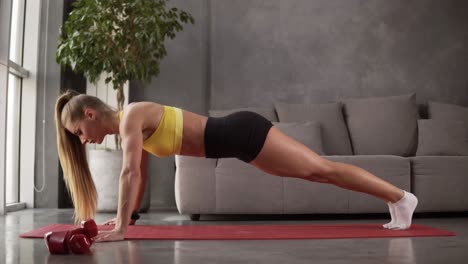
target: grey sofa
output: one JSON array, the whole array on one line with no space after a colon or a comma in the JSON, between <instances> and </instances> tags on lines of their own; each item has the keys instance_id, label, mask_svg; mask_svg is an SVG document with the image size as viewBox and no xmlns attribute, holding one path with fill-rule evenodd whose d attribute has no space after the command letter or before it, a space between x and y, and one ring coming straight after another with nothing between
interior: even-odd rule
<instances>
[{"instance_id":1,"label":"grey sofa","mask_svg":"<svg viewBox=\"0 0 468 264\"><path fill-rule=\"evenodd\" d=\"M419 114L414 93L406 95L342 100L338 102L318 104L296 104L276 103L273 109L257 108L248 108L217 111L210 111L210 116L222 116L238 110L248 110L256 112L271 120L278 129L309 147L326 159L352 164L361 167L403 189L413 192L420 200L416 212L437 212L468 211L468 108L450 104L435 102L427 102L428 118L422 119ZM313 182L295 178L272 176L252 166L234 158L214 159L180 156L176 156L175 195L178 212L190 215L193 220L198 220L201 214L296 214L337 213L341 214L362 213L388 213L388 207L383 201L369 195L343 189L332 185Z\"/></svg>"}]
</instances>

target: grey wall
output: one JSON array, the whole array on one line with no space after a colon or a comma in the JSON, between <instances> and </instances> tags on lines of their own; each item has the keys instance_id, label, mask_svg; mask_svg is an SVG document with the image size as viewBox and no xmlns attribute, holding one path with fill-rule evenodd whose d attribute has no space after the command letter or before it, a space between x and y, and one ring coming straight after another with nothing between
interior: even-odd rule
<instances>
[{"instance_id":1,"label":"grey wall","mask_svg":"<svg viewBox=\"0 0 468 264\"><path fill-rule=\"evenodd\" d=\"M129 101L153 101L163 104L175 106L198 113L205 113L209 103L207 94L208 80L208 54L209 46L207 42L208 36L208 24L209 20L208 11L208 1L193 0L189 1L179 0L171 0L169 4L191 13L195 20L195 24L184 25L184 30L176 35L176 39L167 41L166 47L168 54L160 66L161 72L159 78L154 78L149 85L139 82L131 82ZM151 208L175 208L174 187L174 157L158 158L150 155L148 161L148 172L151 182Z\"/></svg>"},{"instance_id":2,"label":"grey wall","mask_svg":"<svg viewBox=\"0 0 468 264\"><path fill-rule=\"evenodd\" d=\"M468 105L468 14L468 1L413 0L409 1L363 0L295 0L239 1L218 0L212 2L212 59L211 106L215 109L255 105L271 106L274 101L297 102L323 102L353 97L382 96L416 92L418 103L434 99Z\"/></svg>"},{"instance_id":3,"label":"grey wall","mask_svg":"<svg viewBox=\"0 0 468 264\"><path fill-rule=\"evenodd\" d=\"M271 106L275 101L304 103L333 101L346 98L393 95L416 92L419 104L434 100L468 106L468 15L468 2L463 0L298 0L244 0L240 1L218 0L171 0L170 4L189 11L195 18L197 24L185 26L184 31L178 33L176 39L167 42L168 54L161 66L161 74L148 85L135 81L130 84L130 101L152 101L179 107L205 115L208 109L224 109L248 106ZM151 178L152 208L175 207L174 190L174 158L149 158L149 174ZM48 154L47 184L55 183L57 172L55 134L50 130L47 139L51 149ZM55 66L49 65L47 71L47 82L52 90L47 97L58 92ZM51 39L56 35L54 21L61 19L50 17L48 49L55 49L57 41ZM46 205L48 199L39 197L40 204ZM52 118L53 109L49 107L48 112ZM42 143L38 135L38 147Z\"/></svg>"},{"instance_id":4,"label":"grey wall","mask_svg":"<svg viewBox=\"0 0 468 264\"><path fill-rule=\"evenodd\" d=\"M62 19L63 1L42 0L40 42L39 47L37 95L36 143L35 166L35 186L40 189L42 185L42 177L45 177L45 186L42 192L35 192L35 207L58 208L58 176L59 166L57 150L54 116L54 110L55 102L60 93L60 67L55 61L55 54L60 27L62 23ZM45 147L45 166L43 166L43 142ZM43 108L45 104L45 116L43 113ZM45 133L43 131L43 126L45 126ZM45 134L45 141L42 140Z\"/></svg>"}]
</instances>

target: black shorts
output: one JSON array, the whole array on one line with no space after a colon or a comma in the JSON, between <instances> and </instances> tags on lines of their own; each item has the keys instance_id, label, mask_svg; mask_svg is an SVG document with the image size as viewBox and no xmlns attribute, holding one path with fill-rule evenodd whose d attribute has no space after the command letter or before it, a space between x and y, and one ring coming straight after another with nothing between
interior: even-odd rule
<instances>
[{"instance_id":1,"label":"black shorts","mask_svg":"<svg viewBox=\"0 0 468 264\"><path fill-rule=\"evenodd\" d=\"M266 139L268 132L273 125L271 121L256 113L247 111L239 111L223 117L209 117L206 125L204 137L206 158L223 158L234 157L248 163L255 159L262 148Z\"/></svg>"}]
</instances>

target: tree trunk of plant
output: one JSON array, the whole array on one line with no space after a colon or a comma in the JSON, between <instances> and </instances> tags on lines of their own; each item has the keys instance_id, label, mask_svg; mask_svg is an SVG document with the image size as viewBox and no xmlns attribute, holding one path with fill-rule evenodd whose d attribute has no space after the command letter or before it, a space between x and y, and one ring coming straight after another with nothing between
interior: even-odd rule
<instances>
[{"instance_id":1,"label":"tree trunk of plant","mask_svg":"<svg viewBox=\"0 0 468 264\"><path fill-rule=\"evenodd\" d=\"M118 88L117 91L117 108L119 112L123 110L123 107L125 99L125 95L123 90L124 82L120 83ZM116 134L115 137L116 150L121 150L121 138L119 134Z\"/></svg>"}]
</instances>

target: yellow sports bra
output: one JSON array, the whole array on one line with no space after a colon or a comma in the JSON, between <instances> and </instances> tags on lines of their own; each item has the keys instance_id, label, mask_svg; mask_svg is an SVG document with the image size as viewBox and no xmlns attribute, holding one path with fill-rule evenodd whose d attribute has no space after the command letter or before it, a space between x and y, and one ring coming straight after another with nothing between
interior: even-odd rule
<instances>
[{"instance_id":1,"label":"yellow sports bra","mask_svg":"<svg viewBox=\"0 0 468 264\"><path fill-rule=\"evenodd\" d=\"M164 110L162 115L161 120L158 126L150 137L146 139L143 143L143 149L152 154L158 157L164 157L176 154L180 154L182 143L183 119L182 110L179 108L164 105ZM119 120L123 119L122 118L123 113L121 110L119 113Z\"/></svg>"}]
</instances>

